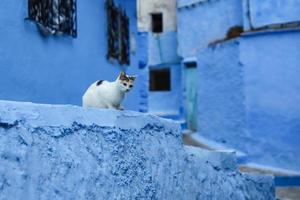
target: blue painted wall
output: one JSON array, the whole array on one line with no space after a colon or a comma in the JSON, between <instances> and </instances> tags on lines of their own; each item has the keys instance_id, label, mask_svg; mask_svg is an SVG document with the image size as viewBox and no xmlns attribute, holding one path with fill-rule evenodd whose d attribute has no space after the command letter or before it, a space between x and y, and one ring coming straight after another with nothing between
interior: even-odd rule
<instances>
[{"instance_id":1,"label":"blue painted wall","mask_svg":"<svg viewBox=\"0 0 300 200\"><path fill-rule=\"evenodd\" d=\"M275 24L281 24L300 21L300 1L296 0L243 0L244 5L248 4L248 6L244 6L244 13L249 13L247 18L248 23L250 22L253 28L257 28L268 25ZM250 27L245 26L247 31Z\"/></svg>"},{"instance_id":2,"label":"blue painted wall","mask_svg":"<svg viewBox=\"0 0 300 200\"><path fill-rule=\"evenodd\" d=\"M149 70L154 69L167 68L165 67L170 68L171 76L171 90L169 91L149 91L148 108L150 113L154 113L159 115L162 116L178 116L181 114L180 111L181 106L183 102L182 101L182 96L181 83L182 85L181 76L181 69L180 64L161 64L163 65L153 66L149 66Z\"/></svg>"},{"instance_id":3,"label":"blue painted wall","mask_svg":"<svg viewBox=\"0 0 300 200\"><path fill-rule=\"evenodd\" d=\"M107 42L106 31L106 15L104 7L104 1L100 0L90 1L77 1L78 37L75 39L68 36L43 38L39 33L34 23L23 20L27 15L27 1L11 0L1 0L0 6L0 99L5 99L48 103L71 104L75 104L80 105L82 95L89 85L96 80L102 79L115 80L120 70L126 70L130 73L138 73L138 64L137 55L131 54L131 66L127 68L107 62L106 57ZM131 34L135 35L136 31L136 8L135 1L120 1L130 17ZM125 108L137 110L139 99L138 89L134 89L128 96L129 96L125 103Z\"/></svg>"},{"instance_id":4,"label":"blue painted wall","mask_svg":"<svg viewBox=\"0 0 300 200\"><path fill-rule=\"evenodd\" d=\"M253 141L253 146L249 145L249 152L253 159L265 164L271 164L274 166L297 170L300 171L300 108L300 64L299 60L300 56L300 30L296 31L287 31L256 34L242 37L240 47L240 61L245 70L245 76L244 80L246 101L245 106L247 114L247 128L249 136Z\"/></svg>"},{"instance_id":5,"label":"blue painted wall","mask_svg":"<svg viewBox=\"0 0 300 200\"><path fill-rule=\"evenodd\" d=\"M245 130L245 113L244 100L245 102L243 83L243 76L244 70L243 66L239 65L239 40L232 40L225 43L219 44L208 48L199 55L198 60L198 123L198 131L201 135L217 141L221 143L228 144L239 148L243 148L244 143L250 139L246 137Z\"/></svg>"},{"instance_id":6,"label":"blue painted wall","mask_svg":"<svg viewBox=\"0 0 300 200\"><path fill-rule=\"evenodd\" d=\"M154 65L158 65L164 63L178 63L181 61L180 60L177 53L177 33L172 31L168 32L164 32L159 34L148 33L149 40L148 38L149 45L148 52L149 56L149 60L148 63L150 66Z\"/></svg>"},{"instance_id":7,"label":"blue painted wall","mask_svg":"<svg viewBox=\"0 0 300 200\"><path fill-rule=\"evenodd\" d=\"M197 55L200 51L207 47L208 44L215 41L215 40L222 39L226 36L228 30L232 27L238 25L242 26L243 22L242 15L242 2L239 0L227 0L205 1L200 0L196 1L186 0L178 1L177 23L178 31L178 52L180 56L184 58Z\"/></svg>"},{"instance_id":8,"label":"blue painted wall","mask_svg":"<svg viewBox=\"0 0 300 200\"><path fill-rule=\"evenodd\" d=\"M181 76L181 72L180 59L177 53L177 33L172 31L157 34L149 33L148 36L148 48L146 52L148 53L148 72L147 76L149 76L149 70L154 69L166 68L170 68L171 74L171 91L149 91L148 95L148 112L158 114L161 116L180 116L180 108L182 104Z\"/></svg>"},{"instance_id":9,"label":"blue painted wall","mask_svg":"<svg viewBox=\"0 0 300 200\"><path fill-rule=\"evenodd\" d=\"M43 199L47 200L58 199L70 200L75 199L83 200L92 199L176 199L180 200L193 199L201 199L205 200L216 199L232 200L249 199L262 199L273 200L275 194L273 177L269 176L243 174L238 171L234 153L210 152L197 148L185 147L182 142L182 137L178 124L151 115L125 111L86 109L75 106L69 106L39 105L27 103L8 102L0 101L0 199L24 199L28 200Z\"/></svg>"},{"instance_id":10,"label":"blue painted wall","mask_svg":"<svg viewBox=\"0 0 300 200\"><path fill-rule=\"evenodd\" d=\"M300 30L290 31L255 33L246 35L239 39L223 43L209 48L199 55L199 66L198 114L199 134L222 143L228 146L245 152L248 156L248 161L270 166L300 171L300 161L299 157L300 151L299 141L300 125L300 66L299 62L300 52Z\"/></svg>"},{"instance_id":11,"label":"blue painted wall","mask_svg":"<svg viewBox=\"0 0 300 200\"><path fill-rule=\"evenodd\" d=\"M139 32L138 35L138 43L139 41L137 53L139 54L138 59L139 57L139 64L138 62L139 71L139 75L137 80L139 81L138 84L139 93L140 97L139 110L141 112L147 112L148 110L148 104L149 84L149 70L147 66L148 64L148 48L149 44L148 41L149 37L147 32Z\"/></svg>"},{"instance_id":12,"label":"blue painted wall","mask_svg":"<svg viewBox=\"0 0 300 200\"><path fill-rule=\"evenodd\" d=\"M250 21L251 17L249 9L250 11L250 4L249 2L251 1L247 0L242 0L242 5L243 9L242 7L243 13L243 29L246 31L250 30L254 27L253 26L251 23L251 19Z\"/></svg>"}]
</instances>

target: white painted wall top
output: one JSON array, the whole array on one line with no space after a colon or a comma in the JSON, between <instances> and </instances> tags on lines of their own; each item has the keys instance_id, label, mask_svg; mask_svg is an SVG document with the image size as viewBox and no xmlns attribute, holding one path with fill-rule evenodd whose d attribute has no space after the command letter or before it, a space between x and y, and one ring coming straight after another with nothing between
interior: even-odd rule
<instances>
[{"instance_id":1,"label":"white painted wall top","mask_svg":"<svg viewBox=\"0 0 300 200\"><path fill-rule=\"evenodd\" d=\"M169 31L175 31L176 29L176 0L138 0L137 10L138 16L138 30L142 32L149 31L151 30L151 13L156 13L161 12L163 15L163 30L164 32Z\"/></svg>"}]
</instances>

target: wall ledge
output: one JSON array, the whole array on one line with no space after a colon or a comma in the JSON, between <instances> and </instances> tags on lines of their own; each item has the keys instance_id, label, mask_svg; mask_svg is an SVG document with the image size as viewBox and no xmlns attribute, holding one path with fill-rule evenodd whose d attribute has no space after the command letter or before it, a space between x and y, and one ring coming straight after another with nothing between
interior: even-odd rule
<instances>
[{"instance_id":1,"label":"wall ledge","mask_svg":"<svg viewBox=\"0 0 300 200\"><path fill-rule=\"evenodd\" d=\"M274 199L274 177L268 176L242 174L237 169L235 153L211 152L191 147L185 147L182 142L181 132L179 124L149 114L145 114L129 111L123 111L92 109L85 109L77 106L65 105L48 105L7 101L0 101L0 199L77 199L81 200L92 199L206 199L226 199L230 200L251 199Z\"/></svg>"},{"instance_id":2,"label":"wall ledge","mask_svg":"<svg viewBox=\"0 0 300 200\"><path fill-rule=\"evenodd\" d=\"M116 127L124 129L140 129L144 127L148 124L155 124L159 123L169 130L176 130L179 137L180 125L171 120L160 118L154 115L132 111L122 111L106 109L84 108L79 106L67 105L33 104L35 103L25 102L3 101L0 100L0 123L11 124L15 124L18 122L22 122L34 127L47 126L57 127L60 126L71 126L75 122L79 124L92 125L98 125L104 127ZM131 122L134 117L134 123Z\"/></svg>"}]
</instances>

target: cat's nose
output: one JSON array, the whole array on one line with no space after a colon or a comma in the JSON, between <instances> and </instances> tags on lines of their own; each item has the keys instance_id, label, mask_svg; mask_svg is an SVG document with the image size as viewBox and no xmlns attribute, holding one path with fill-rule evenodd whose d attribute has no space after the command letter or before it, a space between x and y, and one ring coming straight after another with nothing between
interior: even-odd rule
<instances>
[{"instance_id":1,"label":"cat's nose","mask_svg":"<svg viewBox=\"0 0 300 200\"><path fill-rule=\"evenodd\" d=\"M129 89L126 89L126 92L129 92Z\"/></svg>"}]
</instances>

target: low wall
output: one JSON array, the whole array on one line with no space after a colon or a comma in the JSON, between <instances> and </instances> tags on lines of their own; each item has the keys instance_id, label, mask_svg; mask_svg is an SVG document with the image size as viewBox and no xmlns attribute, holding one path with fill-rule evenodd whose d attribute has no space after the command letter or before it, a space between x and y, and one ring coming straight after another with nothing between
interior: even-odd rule
<instances>
[{"instance_id":1,"label":"low wall","mask_svg":"<svg viewBox=\"0 0 300 200\"><path fill-rule=\"evenodd\" d=\"M76 106L65 106L43 105L0 101L0 199L142 199L264 199L274 199L273 177L253 176L239 173L236 169L235 157L230 154L202 151L198 149L183 147L179 125L150 115L126 111L84 109Z\"/></svg>"}]
</instances>

